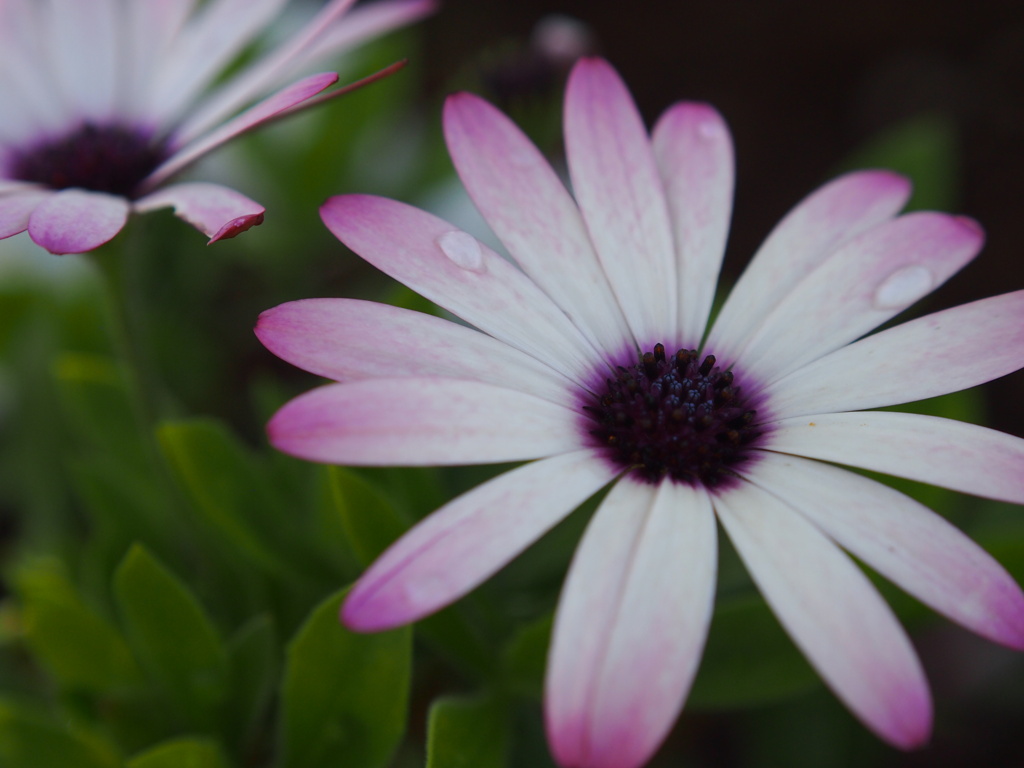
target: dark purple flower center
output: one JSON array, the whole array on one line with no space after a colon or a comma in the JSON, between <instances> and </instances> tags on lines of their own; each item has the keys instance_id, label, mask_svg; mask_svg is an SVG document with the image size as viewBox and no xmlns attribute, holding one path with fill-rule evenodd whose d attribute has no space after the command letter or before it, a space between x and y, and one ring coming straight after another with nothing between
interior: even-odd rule
<instances>
[{"instance_id":1,"label":"dark purple flower center","mask_svg":"<svg viewBox=\"0 0 1024 768\"><path fill-rule=\"evenodd\" d=\"M21 150L13 152L8 170L12 178L41 184L53 189L76 187L119 195L131 198L135 196L142 180L152 172L167 156L166 148L160 142L154 142L150 133L122 125L101 125L86 123L70 133L58 138L47 139Z\"/></svg>"},{"instance_id":2,"label":"dark purple flower center","mask_svg":"<svg viewBox=\"0 0 1024 768\"><path fill-rule=\"evenodd\" d=\"M735 470L749 458L749 447L762 434L754 426L755 412L734 382L733 372L718 368L713 354L701 359L695 350L682 349L667 357L663 344L656 344L652 351L644 353L635 365L617 367L582 408L592 421L587 426L589 432L608 453L612 461L639 478L654 483L667 476L676 481L713 487L734 476Z\"/></svg>"}]
</instances>

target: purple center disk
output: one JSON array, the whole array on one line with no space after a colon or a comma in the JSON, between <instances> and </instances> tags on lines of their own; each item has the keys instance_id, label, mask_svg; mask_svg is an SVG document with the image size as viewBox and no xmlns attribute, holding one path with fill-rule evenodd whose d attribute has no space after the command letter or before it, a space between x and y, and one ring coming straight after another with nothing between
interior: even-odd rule
<instances>
[{"instance_id":1,"label":"purple center disk","mask_svg":"<svg viewBox=\"0 0 1024 768\"><path fill-rule=\"evenodd\" d=\"M656 484L666 477L681 483L717 488L737 478L736 470L751 459L751 450L762 436L751 399L746 397L734 372L717 367L714 355L701 356L696 350L681 349L670 355L660 343L631 364L618 365L607 371L583 398L584 429L613 465L640 480Z\"/></svg>"},{"instance_id":2,"label":"purple center disk","mask_svg":"<svg viewBox=\"0 0 1024 768\"><path fill-rule=\"evenodd\" d=\"M14 150L10 155L7 171L10 178L41 184L52 189L80 188L134 198L138 192L140 184L167 156L166 148L160 143L154 141L151 132L116 124L104 125L85 123L71 132L55 138L46 138L20 150Z\"/></svg>"}]
</instances>

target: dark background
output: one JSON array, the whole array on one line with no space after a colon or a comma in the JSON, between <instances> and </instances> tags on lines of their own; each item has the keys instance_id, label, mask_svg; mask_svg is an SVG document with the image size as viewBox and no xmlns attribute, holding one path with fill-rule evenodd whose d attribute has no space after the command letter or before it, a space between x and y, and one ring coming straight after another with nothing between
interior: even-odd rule
<instances>
[{"instance_id":1,"label":"dark background","mask_svg":"<svg viewBox=\"0 0 1024 768\"><path fill-rule=\"evenodd\" d=\"M735 277L770 229L794 203L836 173L857 149L882 131L912 117L931 114L948 120L955 132L958 160L955 211L977 218L988 232L987 246L977 259L923 306L930 311L1024 286L1024 2L970 2L966 0L825 2L815 0L745 1L613 2L609 0L520 0L516 2L444 0L440 13L424 24L424 49L412 66L423 68L428 86L438 98L468 70L493 65L494 51L525 43L536 22L547 14L562 13L584 21L594 33L597 52L608 58L624 77L649 125L671 103L681 99L710 101L723 113L735 136L738 180L726 271ZM993 426L1024 436L1024 374L1017 373L986 388Z\"/></svg>"}]
</instances>

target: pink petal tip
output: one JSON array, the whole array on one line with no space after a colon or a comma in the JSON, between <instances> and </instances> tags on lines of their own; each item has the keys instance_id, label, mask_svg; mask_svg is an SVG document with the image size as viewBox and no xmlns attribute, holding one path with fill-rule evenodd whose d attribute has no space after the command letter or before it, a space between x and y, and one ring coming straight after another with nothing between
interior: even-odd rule
<instances>
[{"instance_id":1,"label":"pink petal tip","mask_svg":"<svg viewBox=\"0 0 1024 768\"><path fill-rule=\"evenodd\" d=\"M265 218L264 213L260 213L247 215L238 217L228 222L220 228L208 242L209 245L224 239L231 239L255 226L262 224Z\"/></svg>"}]
</instances>

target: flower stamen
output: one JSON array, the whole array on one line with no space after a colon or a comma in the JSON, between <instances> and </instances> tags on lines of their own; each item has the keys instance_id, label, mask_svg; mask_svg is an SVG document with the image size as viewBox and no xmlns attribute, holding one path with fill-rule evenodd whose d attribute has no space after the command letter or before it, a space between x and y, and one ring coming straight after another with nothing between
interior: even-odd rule
<instances>
[{"instance_id":1,"label":"flower stamen","mask_svg":"<svg viewBox=\"0 0 1024 768\"><path fill-rule=\"evenodd\" d=\"M744 397L732 371L717 368L715 355L700 356L696 350L681 349L667 357L664 345L659 343L639 356L638 362L631 366L617 366L582 408L588 418L587 431L610 455L612 461L643 480L654 483L667 476L680 482L716 487L727 477L735 476L735 468L749 458L748 448L760 434L752 425L757 414Z\"/></svg>"}]
</instances>

